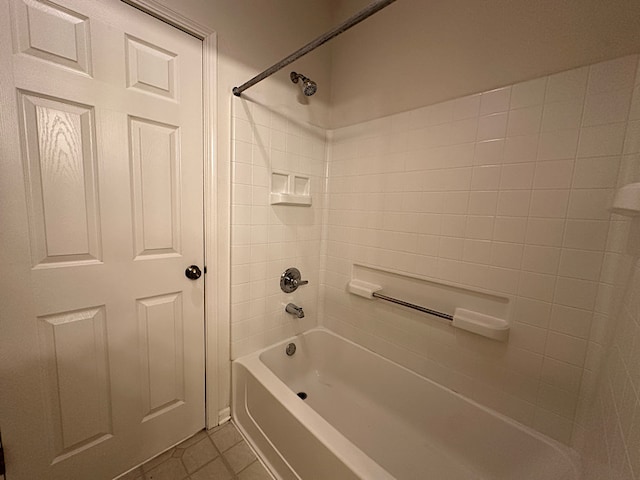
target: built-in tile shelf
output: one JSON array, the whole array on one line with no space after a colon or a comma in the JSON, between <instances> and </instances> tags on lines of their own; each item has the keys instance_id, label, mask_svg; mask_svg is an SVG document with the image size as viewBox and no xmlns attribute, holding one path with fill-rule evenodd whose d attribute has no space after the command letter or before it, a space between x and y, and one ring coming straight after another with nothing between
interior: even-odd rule
<instances>
[{"instance_id":1,"label":"built-in tile shelf","mask_svg":"<svg viewBox=\"0 0 640 480\"><path fill-rule=\"evenodd\" d=\"M271 182L270 205L312 206L312 199L310 193L310 178L302 176L281 172L273 172L271 178Z\"/></svg>"}]
</instances>

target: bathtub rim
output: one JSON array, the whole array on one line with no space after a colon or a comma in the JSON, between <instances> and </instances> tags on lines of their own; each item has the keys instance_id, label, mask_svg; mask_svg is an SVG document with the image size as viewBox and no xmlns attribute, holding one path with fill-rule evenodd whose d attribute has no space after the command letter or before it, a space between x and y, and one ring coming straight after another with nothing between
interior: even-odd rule
<instances>
[{"instance_id":1,"label":"bathtub rim","mask_svg":"<svg viewBox=\"0 0 640 480\"><path fill-rule=\"evenodd\" d=\"M275 398L289 410L300 423L304 420L308 424L308 414L314 420L312 425L322 428L329 428L331 434L326 438L318 435L318 429L309 428L327 448L346 464L350 465L343 455L326 440L341 440L337 443L344 448L347 444L359 452L366 460L364 464L370 462L376 465L392 479L396 478L380 466L357 446L350 441L336 428L305 402L301 402L296 393L263 362L261 356L265 352L284 347L289 343L294 342L304 336L314 333L326 334L334 337L383 360L428 383L436 388L442 389L460 399L505 422L512 427L546 444L564 457L571 466L576 480L581 478L581 460L579 454L572 448L514 419L476 401L404 366L399 363L337 333L323 326L317 326L233 360L233 363L241 364L250 372L255 371L264 377L253 375L258 382L271 391L270 386L274 386L277 390ZM235 408L235 389L232 389L233 396L232 405ZM359 470L353 469L355 473L360 474ZM233 382L237 381L234 374Z\"/></svg>"},{"instance_id":2,"label":"bathtub rim","mask_svg":"<svg viewBox=\"0 0 640 480\"><path fill-rule=\"evenodd\" d=\"M308 404L301 402L299 397L271 370L260 360L259 354L270 348L277 347L281 341L269 347L237 359L232 362L245 368L253 377L264 388L299 422L351 471L362 479L373 478L384 480L396 480L391 474L378 464L312 408ZM267 441L276 453L298 478L297 474L269 438L265 435ZM232 402L232 417L236 416L237 401L242 402L244 409L244 398L240 399L236 398L236 388L232 388L233 397ZM260 451L240 423L235 423L256 450ZM234 367L232 372L234 387L237 380L237 373ZM262 433L262 428L256 423L251 414L247 412L250 418ZM271 464L266 459L264 463Z\"/></svg>"}]
</instances>

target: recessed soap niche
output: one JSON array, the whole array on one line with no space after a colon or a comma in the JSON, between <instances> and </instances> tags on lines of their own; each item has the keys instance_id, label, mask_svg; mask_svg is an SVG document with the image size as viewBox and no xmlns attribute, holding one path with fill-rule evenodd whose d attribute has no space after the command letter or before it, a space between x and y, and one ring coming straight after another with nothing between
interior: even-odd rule
<instances>
[{"instance_id":1,"label":"recessed soap niche","mask_svg":"<svg viewBox=\"0 0 640 480\"><path fill-rule=\"evenodd\" d=\"M311 206L312 202L310 191L310 178L304 176L282 172L272 172L271 179L271 188L270 201L271 205L284 205L307 206Z\"/></svg>"}]
</instances>

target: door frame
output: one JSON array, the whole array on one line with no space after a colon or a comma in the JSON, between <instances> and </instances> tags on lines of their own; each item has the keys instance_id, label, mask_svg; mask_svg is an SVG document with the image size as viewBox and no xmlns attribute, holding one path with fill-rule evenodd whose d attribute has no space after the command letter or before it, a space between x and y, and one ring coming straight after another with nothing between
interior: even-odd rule
<instances>
[{"instance_id":1,"label":"door frame","mask_svg":"<svg viewBox=\"0 0 640 480\"><path fill-rule=\"evenodd\" d=\"M120 0L201 40L203 44L203 89L204 187L204 254L206 270L205 283L205 391L206 428L212 428L230 419L231 375L230 348L230 233L228 212L230 203L228 188L217 188L229 184L227 171L218 160L216 150L218 145L217 132L217 37L215 31L154 0Z\"/></svg>"}]
</instances>

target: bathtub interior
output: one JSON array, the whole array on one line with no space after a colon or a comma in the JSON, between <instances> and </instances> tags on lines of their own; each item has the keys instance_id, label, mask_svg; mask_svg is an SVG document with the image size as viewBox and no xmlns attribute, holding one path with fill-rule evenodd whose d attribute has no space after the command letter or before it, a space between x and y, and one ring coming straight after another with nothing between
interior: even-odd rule
<instances>
[{"instance_id":1,"label":"bathtub interior","mask_svg":"<svg viewBox=\"0 0 640 480\"><path fill-rule=\"evenodd\" d=\"M575 479L577 470L574 457L568 449L532 430L475 403L415 373L322 328L317 328L295 338L297 349L292 357L284 353L288 341L256 354L260 361L288 387L287 396L308 406L359 448L397 478L413 478L425 471L444 479L490 478L495 479ZM306 394L305 400L293 396L301 392Z\"/></svg>"}]
</instances>

